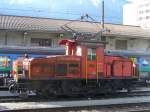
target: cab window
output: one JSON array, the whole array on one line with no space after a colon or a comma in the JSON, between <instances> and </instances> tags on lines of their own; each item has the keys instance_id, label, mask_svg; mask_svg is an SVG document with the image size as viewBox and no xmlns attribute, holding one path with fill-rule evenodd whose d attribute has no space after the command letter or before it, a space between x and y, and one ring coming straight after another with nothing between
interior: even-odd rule
<instances>
[{"instance_id":1,"label":"cab window","mask_svg":"<svg viewBox=\"0 0 150 112\"><path fill-rule=\"evenodd\" d=\"M77 46L76 55L78 56L82 56L82 48L79 46Z\"/></svg>"},{"instance_id":2,"label":"cab window","mask_svg":"<svg viewBox=\"0 0 150 112\"><path fill-rule=\"evenodd\" d=\"M88 60L92 60L90 61L95 60L96 60L96 48L88 48Z\"/></svg>"}]
</instances>

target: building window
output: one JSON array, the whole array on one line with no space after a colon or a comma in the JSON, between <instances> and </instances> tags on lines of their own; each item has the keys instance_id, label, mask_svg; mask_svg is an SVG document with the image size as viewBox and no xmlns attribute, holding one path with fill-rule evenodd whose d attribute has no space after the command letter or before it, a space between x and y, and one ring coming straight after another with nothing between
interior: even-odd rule
<instances>
[{"instance_id":1,"label":"building window","mask_svg":"<svg viewBox=\"0 0 150 112\"><path fill-rule=\"evenodd\" d=\"M139 14L143 14L143 11L139 11Z\"/></svg>"},{"instance_id":2,"label":"building window","mask_svg":"<svg viewBox=\"0 0 150 112\"><path fill-rule=\"evenodd\" d=\"M90 61L95 60L96 60L96 48L88 48L88 60L92 60Z\"/></svg>"},{"instance_id":3,"label":"building window","mask_svg":"<svg viewBox=\"0 0 150 112\"><path fill-rule=\"evenodd\" d=\"M146 16L146 19L149 19L150 17L150 16Z\"/></svg>"},{"instance_id":4,"label":"building window","mask_svg":"<svg viewBox=\"0 0 150 112\"><path fill-rule=\"evenodd\" d=\"M31 38L31 45L34 46L47 46L47 47L52 45L52 40L51 39L47 39L35 38Z\"/></svg>"},{"instance_id":5,"label":"building window","mask_svg":"<svg viewBox=\"0 0 150 112\"><path fill-rule=\"evenodd\" d=\"M104 42L106 41L106 37L105 36L101 36L101 41L105 41Z\"/></svg>"},{"instance_id":6,"label":"building window","mask_svg":"<svg viewBox=\"0 0 150 112\"><path fill-rule=\"evenodd\" d=\"M140 17L139 16L139 20L142 20L144 18Z\"/></svg>"},{"instance_id":7,"label":"building window","mask_svg":"<svg viewBox=\"0 0 150 112\"><path fill-rule=\"evenodd\" d=\"M146 7L150 5L149 3L146 3L145 6Z\"/></svg>"},{"instance_id":8,"label":"building window","mask_svg":"<svg viewBox=\"0 0 150 112\"><path fill-rule=\"evenodd\" d=\"M127 48L127 40L116 40L115 44L115 48L119 50L126 50Z\"/></svg>"},{"instance_id":9,"label":"building window","mask_svg":"<svg viewBox=\"0 0 150 112\"><path fill-rule=\"evenodd\" d=\"M146 20L147 19L150 17L146 16Z\"/></svg>"},{"instance_id":10,"label":"building window","mask_svg":"<svg viewBox=\"0 0 150 112\"><path fill-rule=\"evenodd\" d=\"M148 9L145 11L146 13L150 12L150 9Z\"/></svg>"}]
</instances>

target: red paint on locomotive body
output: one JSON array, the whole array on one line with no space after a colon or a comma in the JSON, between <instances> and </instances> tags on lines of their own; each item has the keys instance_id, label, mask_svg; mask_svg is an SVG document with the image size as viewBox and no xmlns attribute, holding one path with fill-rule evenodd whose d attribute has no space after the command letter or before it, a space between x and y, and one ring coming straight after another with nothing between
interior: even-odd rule
<instances>
[{"instance_id":1,"label":"red paint on locomotive body","mask_svg":"<svg viewBox=\"0 0 150 112\"><path fill-rule=\"evenodd\" d=\"M135 76L138 74L135 74L134 70L137 68L134 66L133 67L134 64L131 60L123 58L124 57L110 56L105 56L105 62L104 66L105 76L108 77L124 78L131 78L137 77L139 76Z\"/></svg>"},{"instance_id":2,"label":"red paint on locomotive body","mask_svg":"<svg viewBox=\"0 0 150 112\"><path fill-rule=\"evenodd\" d=\"M35 90L39 94L48 95L46 96L57 94L69 94L82 93L86 94L91 93L102 93L114 91L119 90L123 88L130 90L132 84L138 79L138 75L136 71L136 67L131 60L121 57L104 55L104 43L100 42L94 42L63 40L59 43L66 46L66 55L58 56L50 56L43 58L25 58L21 60L16 60L13 64L13 68L15 72L15 78L16 84L10 85L10 90L13 90L25 92L25 90ZM15 68L20 68L21 72L18 76L18 70ZM21 63L21 66L17 63ZM19 75L25 77L19 77Z\"/></svg>"},{"instance_id":3,"label":"red paint on locomotive body","mask_svg":"<svg viewBox=\"0 0 150 112\"><path fill-rule=\"evenodd\" d=\"M122 57L110 56L104 56L104 45L101 43L96 43L92 44L87 42L78 42L67 40L62 40L59 44L67 46L66 53L66 55L62 56L57 56L41 58L25 59L23 61L23 68L26 78L26 79L33 80L41 80L62 79L71 79L69 78L76 79L95 79L116 78L133 78L137 76L134 72L135 68L133 65L132 61L129 60Z\"/></svg>"}]
</instances>

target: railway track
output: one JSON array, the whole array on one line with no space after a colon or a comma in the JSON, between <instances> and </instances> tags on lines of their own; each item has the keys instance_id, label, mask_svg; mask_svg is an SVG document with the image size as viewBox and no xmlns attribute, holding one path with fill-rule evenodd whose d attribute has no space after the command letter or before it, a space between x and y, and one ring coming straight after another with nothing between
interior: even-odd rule
<instances>
[{"instance_id":1,"label":"railway track","mask_svg":"<svg viewBox=\"0 0 150 112\"><path fill-rule=\"evenodd\" d=\"M29 97L28 98L24 97L26 98L19 97L18 95L10 95L10 94L7 96L0 96L0 103L9 102L32 102L30 101L36 102L45 101L49 102L54 101L75 101L82 100L80 101L85 100L93 100L97 99L101 100L101 99L120 98L136 97L145 96L150 96L150 88L142 88L144 89L139 90L141 89L135 90L129 93L125 91L123 91L113 94L103 94L99 95L87 96L79 96L81 95L77 96L71 97L64 96L64 95L53 98L49 98L37 97L34 93L33 95L29 95Z\"/></svg>"},{"instance_id":2,"label":"railway track","mask_svg":"<svg viewBox=\"0 0 150 112\"><path fill-rule=\"evenodd\" d=\"M55 110L56 112L61 110L61 111L65 112L70 110L72 111L72 112L81 110L85 110L88 112L93 112L89 109L92 109L98 111L100 108L100 110L104 110L108 108L115 110L119 104L119 106L118 110L122 105L123 110L128 108L128 106L133 105L135 109L128 109L129 112L143 112L143 110L148 112L150 111L150 108L146 108L149 107L150 107L150 89L148 88L144 88L140 90L136 90L130 93L125 92L121 92L116 94L109 94L100 96L84 97L75 97L71 98L63 96L55 98L56 99L50 99L38 98L34 95L29 96L29 98L23 99L25 98L20 98L17 96L8 96L10 97L4 96L0 97L0 111L9 111L7 110L14 112L27 112L25 111L31 112L29 111L33 112L33 108L35 112L42 112L40 111L48 112L53 110L54 111ZM108 107L106 108L101 108L103 107ZM72 108L75 110L71 110ZM116 111L111 111L114 112Z\"/></svg>"}]
</instances>

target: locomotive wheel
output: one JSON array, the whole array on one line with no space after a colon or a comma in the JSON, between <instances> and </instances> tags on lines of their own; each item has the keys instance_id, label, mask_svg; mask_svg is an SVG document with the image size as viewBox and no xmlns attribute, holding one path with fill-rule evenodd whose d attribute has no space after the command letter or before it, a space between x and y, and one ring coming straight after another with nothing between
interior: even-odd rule
<instances>
[{"instance_id":1,"label":"locomotive wheel","mask_svg":"<svg viewBox=\"0 0 150 112\"><path fill-rule=\"evenodd\" d=\"M16 84L14 83L10 85L9 86L9 91L12 93L16 93L17 89Z\"/></svg>"},{"instance_id":2,"label":"locomotive wheel","mask_svg":"<svg viewBox=\"0 0 150 112\"><path fill-rule=\"evenodd\" d=\"M36 92L35 92L38 97L42 97L42 91L40 90L36 90Z\"/></svg>"},{"instance_id":3,"label":"locomotive wheel","mask_svg":"<svg viewBox=\"0 0 150 112\"><path fill-rule=\"evenodd\" d=\"M64 94L64 95L71 96L77 96L80 92L80 87L81 87L79 82L77 81L63 81L61 87L62 85L62 90Z\"/></svg>"},{"instance_id":4,"label":"locomotive wheel","mask_svg":"<svg viewBox=\"0 0 150 112\"><path fill-rule=\"evenodd\" d=\"M19 96L20 98L24 98L24 99L28 98L28 93L29 92L20 90L19 92Z\"/></svg>"},{"instance_id":5,"label":"locomotive wheel","mask_svg":"<svg viewBox=\"0 0 150 112\"><path fill-rule=\"evenodd\" d=\"M45 87L43 87L43 89L39 91L38 90L38 95L40 95L41 97L41 95L46 98L55 98L57 95L57 85L51 84L50 84Z\"/></svg>"}]
</instances>

